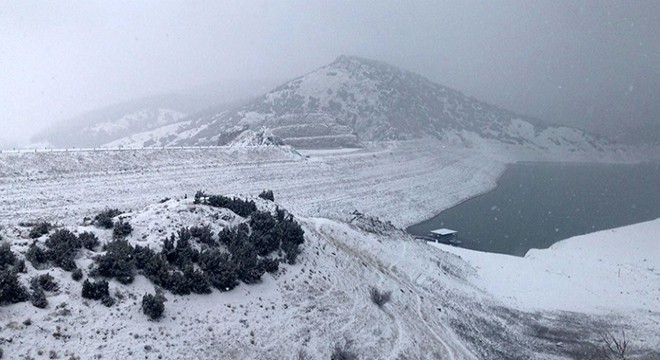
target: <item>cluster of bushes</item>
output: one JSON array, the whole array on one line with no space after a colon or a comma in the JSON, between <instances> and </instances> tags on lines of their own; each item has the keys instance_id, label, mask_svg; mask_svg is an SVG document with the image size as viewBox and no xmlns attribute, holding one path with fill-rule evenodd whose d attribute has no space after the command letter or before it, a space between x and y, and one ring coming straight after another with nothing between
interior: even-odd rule
<instances>
[{"instance_id":1,"label":"cluster of bushes","mask_svg":"<svg viewBox=\"0 0 660 360\"><path fill-rule=\"evenodd\" d=\"M48 263L61 268L66 271L74 271L77 267L74 260L78 251L82 248L94 249L99 243L98 238L92 233L87 232L83 233L78 237L70 231L65 229L59 229L49 236L45 242L46 248L42 248L36 241L30 245L26 254L26 259L32 263L35 268L39 268Z\"/></svg>"},{"instance_id":2,"label":"cluster of bushes","mask_svg":"<svg viewBox=\"0 0 660 360\"><path fill-rule=\"evenodd\" d=\"M102 280L94 282L90 282L89 280L84 280L82 288L82 297L87 299L96 300L100 300L105 306L109 307L113 305L115 301L109 294L109 284L107 280Z\"/></svg>"},{"instance_id":3,"label":"cluster of bushes","mask_svg":"<svg viewBox=\"0 0 660 360\"><path fill-rule=\"evenodd\" d=\"M59 289L59 285L55 281L52 275L48 274L43 274L32 278L30 282L31 289L41 289L45 291L56 291Z\"/></svg>"},{"instance_id":4,"label":"cluster of bushes","mask_svg":"<svg viewBox=\"0 0 660 360\"><path fill-rule=\"evenodd\" d=\"M93 224L100 228L111 229L114 227L114 222L113 218L123 213L117 209L107 209L96 215L93 221Z\"/></svg>"},{"instance_id":5,"label":"cluster of bushes","mask_svg":"<svg viewBox=\"0 0 660 360\"><path fill-rule=\"evenodd\" d=\"M276 216L272 216L269 212L264 212L260 211L253 213L249 221L251 232L249 236L248 243L253 244L258 254L264 256L274 251L280 250L283 252L288 263L294 264L297 257L300 252L299 246L304 242L304 232L298 223L294 221L293 217L285 211L276 207Z\"/></svg>"},{"instance_id":6,"label":"cluster of bushes","mask_svg":"<svg viewBox=\"0 0 660 360\"><path fill-rule=\"evenodd\" d=\"M31 279L30 283L30 287L32 290L32 294L30 294L30 300L33 306L44 309L48 306L48 302L44 291L56 291L60 288L52 276L49 274L43 274L38 276Z\"/></svg>"},{"instance_id":7,"label":"cluster of bushes","mask_svg":"<svg viewBox=\"0 0 660 360\"><path fill-rule=\"evenodd\" d=\"M10 245L5 243L5 244L0 245L0 304L15 303L26 301L29 299L29 294L27 289L20 282L18 278L18 272L25 271L25 266L10 249Z\"/></svg>"},{"instance_id":8,"label":"cluster of bushes","mask_svg":"<svg viewBox=\"0 0 660 360\"><path fill-rule=\"evenodd\" d=\"M113 233L113 237L117 239L125 238L127 236L133 231L133 229L129 222L120 221L114 224Z\"/></svg>"},{"instance_id":9,"label":"cluster of bushes","mask_svg":"<svg viewBox=\"0 0 660 360\"><path fill-rule=\"evenodd\" d=\"M244 200L237 198L231 198L220 195L207 195L202 191L198 191L195 195L194 200L194 204L201 204L221 208L226 208L232 211L242 217L247 217L257 210L256 204L252 201Z\"/></svg>"},{"instance_id":10,"label":"cluster of bushes","mask_svg":"<svg viewBox=\"0 0 660 360\"><path fill-rule=\"evenodd\" d=\"M35 239L47 234L53 228L52 224L51 224L47 222L42 222L34 225L31 230L29 234L29 238Z\"/></svg>"},{"instance_id":11,"label":"cluster of bushes","mask_svg":"<svg viewBox=\"0 0 660 360\"><path fill-rule=\"evenodd\" d=\"M133 230L128 222L112 220L122 212L116 209L105 210L94 218L93 224L99 227L113 230L113 241L102 246L105 253L94 258L95 265L89 275L115 279L123 284L133 283L136 274L142 274L157 285L178 295L211 293L213 286L221 291L231 290L241 281L247 284L258 282L265 272L277 272L280 262L294 264L304 238L304 231L289 213L276 207L275 216L269 212L258 211L254 202L217 195L207 195L200 191L195 195L195 203L215 207L224 207L249 220L233 228L226 228L215 235L208 225L180 229L163 240L163 245L160 251L145 247L132 245L124 239ZM77 235L66 229L59 229L52 233L43 244L34 241L29 247L25 255L35 268L43 268L48 264L72 272L72 278L77 281L82 280L84 274L75 263L76 254L83 248L94 250L99 246L99 238L89 231ZM39 275L30 280L31 292L20 283L17 275L19 271L25 272L25 261L17 258L8 245L4 243L0 248L0 303L14 303L30 300L35 307L45 308L48 304L45 292L58 291L58 285L50 274ZM109 285L107 279L93 282L88 279L82 285L82 296L87 299L100 300L107 306L113 305L115 300L109 295ZM158 293L145 295L142 302L142 311L154 320L162 316L165 298ZM35 225L30 236L36 239L50 232L51 224L43 223ZM259 196L269 200L275 199L271 191L265 191Z\"/></svg>"},{"instance_id":12,"label":"cluster of bushes","mask_svg":"<svg viewBox=\"0 0 660 360\"><path fill-rule=\"evenodd\" d=\"M17 258L11 250L9 243L2 243L0 246L0 270L4 270L8 268L13 267L17 262Z\"/></svg>"},{"instance_id":13,"label":"cluster of bushes","mask_svg":"<svg viewBox=\"0 0 660 360\"><path fill-rule=\"evenodd\" d=\"M265 272L277 272L281 260L294 264L299 251L299 247L304 241L304 232L292 216L277 208L275 217L268 212L251 210L250 220L232 229L225 228L215 236L208 225L180 229L175 233L164 239L162 248L159 252L147 247L133 246L125 240L117 239L105 246L106 253L95 258L96 265L90 275L117 279L121 283L127 284L132 282L136 274L142 274L157 285L178 295L186 295L191 293L208 294L213 286L221 291L227 291L237 286L239 281L249 284L258 282ZM228 201L235 206L240 203L246 209L253 203L219 196L208 196L198 191L196 198L198 204L217 204Z\"/></svg>"}]
</instances>

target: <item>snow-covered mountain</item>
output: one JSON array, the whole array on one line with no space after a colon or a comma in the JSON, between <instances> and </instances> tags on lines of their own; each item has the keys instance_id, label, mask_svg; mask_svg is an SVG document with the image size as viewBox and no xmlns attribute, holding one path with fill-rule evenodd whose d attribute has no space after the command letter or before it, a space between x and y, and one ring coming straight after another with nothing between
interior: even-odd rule
<instances>
[{"instance_id":1,"label":"snow-covered mountain","mask_svg":"<svg viewBox=\"0 0 660 360\"><path fill-rule=\"evenodd\" d=\"M221 112L209 111L189 117L189 123L162 136L156 136L163 131L155 131L149 142L157 146L186 145L223 145L247 129L268 128L287 143L297 147L342 147L359 146L362 141L399 140L429 137L466 139L475 137L543 149L554 147L590 148L599 146L599 141L581 130L565 127L549 127L539 122L466 96L458 91L435 83L421 76L384 63L351 56L341 56L332 63L284 84L251 102L232 110Z\"/></svg>"},{"instance_id":2,"label":"snow-covered mountain","mask_svg":"<svg viewBox=\"0 0 660 360\"><path fill-rule=\"evenodd\" d=\"M173 93L142 98L107 106L57 123L32 137L32 148L55 147L63 148L70 147L130 146L138 144L142 146L153 137L164 137L171 132L178 133L183 117L205 110L215 112L220 112L244 102L261 94L276 82L269 80L234 80L214 83Z\"/></svg>"}]
</instances>

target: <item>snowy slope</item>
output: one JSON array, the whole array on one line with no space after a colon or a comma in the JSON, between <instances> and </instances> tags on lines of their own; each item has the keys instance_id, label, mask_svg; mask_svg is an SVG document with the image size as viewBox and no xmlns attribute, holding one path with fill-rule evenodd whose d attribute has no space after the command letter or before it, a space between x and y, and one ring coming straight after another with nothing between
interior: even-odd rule
<instances>
[{"instance_id":1,"label":"snowy slope","mask_svg":"<svg viewBox=\"0 0 660 360\"><path fill-rule=\"evenodd\" d=\"M478 283L493 294L517 307L524 307L529 310L538 309L551 309L567 311L604 313L643 312L660 313L660 289L657 285L660 278L660 244L658 235L660 231L660 219L647 222L575 237L556 243L547 249L529 251L524 258L512 256L485 253L437 244L433 245L457 255L477 267L480 279Z\"/></svg>"},{"instance_id":2,"label":"snowy slope","mask_svg":"<svg viewBox=\"0 0 660 360\"><path fill-rule=\"evenodd\" d=\"M170 137L175 137L180 131L180 129L190 123L186 121L182 121L158 127L156 129L139 132L131 135L125 136L99 146L103 148L114 148L118 147L135 148L155 146L156 142L156 139L160 139Z\"/></svg>"},{"instance_id":3,"label":"snowy slope","mask_svg":"<svg viewBox=\"0 0 660 360\"><path fill-rule=\"evenodd\" d=\"M622 248L613 242L598 253L596 238L571 245L576 238L559 244L547 257L542 250L521 260L485 254L453 254L416 241L389 225L352 215L354 208L402 226L415 223L459 202L492 188L508 161L518 160L519 152L503 155L508 149L502 144L498 155L483 153L477 136L471 148L431 139L372 144L354 151L309 151L305 157L279 146L257 146L199 149L0 153L0 235L23 251L31 241L25 238L29 229L18 225L22 221L48 220L78 231L96 231L106 242L111 234L81 224L84 216L91 216L106 207L117 207L130 212L126 215L135 226L132 242L157 246L160 236L195 218L221 226L211 211L192 213L189 197L200 188L212 193L254 195L266 188L274 190L276 202L294 213L305 229L306 243L298 265L288 267L276 276L266 275L260 285L242 285L230 292L191 297L167 295L165 319L157 323L145 319L138 306L142 294L153 291L153 285L140 276L130 288L111 280L111 293L118 291L125 296L112 310L80 298L80 285L60 270L51 270L63 285L61 292L48 294L49 308L40 311L26 303L0 307L0 346L7 358L48 356L52 349L61 359L73 354L82 358L182 358L327 359L336 344L352 343L350 349L363 358L378 359L416 358L475 359L554 359L587 358L601 331L625 329L637 359L655 358L658 344L653 284L657 282L657 250L637 234L657 234L658 222L625 229L629 245ZM641 300L626 311L626 295L615 297L611 307L601 298L612 293L606 278L619 265L623 276L639 275L641 281L629 282L620 289ZM614 154L549 151L541 156L573 161L630 160L626 155ZM380 309L369 300L369 285L392 292L392 301ZM545 301L539 297L553 298L554 293L580 295L579 307L569 307L566 301ZM575 273L583 259L592 283ZM90 254L84 252L78 263L85 269ZM29 268L23 279L46 271ZM562 264L564 254L575 251L568 264ZM643 254L653 270L644 267ZM540 157L532 151L523 158ZM588 300L599 298L591 308ZM597 261L608 255L602 266ZM160 204L164 197L174 198Z\"/></svg>"},{"instance_id":4,"label":"snowy slope","mask_svg":"<svg viewBox=\"0 0 660 360\"><path fill-rule=\"evenodd\" d=\"M265 275L262 283L250 286L244 284L229 292L206 295L177 296L167 293L166 317L157 323L147 320L134 300L155 289L150 282L139 275L135 284L123 285L111 280L111 294L119 293L118 304L108 309L97 302L81 299L80 285L59 269L37 270L30 266L25 278L41 273L51 273L60 285L60 290L50 294L48 308L34 312L31 305L23 303L3 307L0 322L10 325L0 329L0 336L13 341L1 345L9 356L33 356L54 351L60 356L102 357L161 356L174 359L195 358L294 358L299 355L327 359L335 344L352 341L351 351L369 358L393 357L399 354L433 358L473 358L470 351L442 321L443 317L429 316L437 314L437 304L424 299L429 290L419 293L415 290L413 280L396 268L407 262L406 258L392 259L392 264L384 263L369 250L391 236L388 252L395 251L397 242L407 248L406 252L422 255L428 252L426 246L396 232L377 237L351 227L322 219L302 219L307 237L306 250L296 266L284 266L276 276ZM122 216L136 228L127 240L137 245L158 247L162 238L181 226L199 222L219 225L215 230L229 225L221 219L237 217L231 211L194 206L190 200L169 200ZM369 300L368 290L371 285L395 292L392 303L381 310ZM6 236L20 254L26 229L17 227L9 230ZM105 242L110 241L110 233L90 226L76 226L75 231L94 231ZM77 261L84 270L94 253L86 250ZM443 259L447 256L437 252L436 256L423 255L428 259ZM22 324L29 316L32 325ZM406 292L398 293L399 287L404 287Z\"/></svg>"},{"instance_id":5,"label":"snowy slope","mask_svg":"<svg viewBox=\"0 0 660 360\"><path fill-rule=\"evenodd\" d=\"M359 146L364 141L398 140L431 137L447 138L461 132L521 147L545 150L555 147L570 147L580 150L601 149L606 143L578 129L540 125L533 120L468 97L455 90L434 83L416 74L383 63L351 56L340 56L335 62L282 85L249 103L233 110L191 116L191 123L176 138L164 137L155 142L159 145L222 145L247 129L267 128L293 146L304 148Z\"/></svg>"},{"instance_id":6,"label":"snowy slope","mask_svg":"<svg viewBox=\"0 0 660 360\"><path fill-rule=\"evenodd\" d=\"M299 218L306 235L304 249L296 265L284 265L276 275L265 274L261 283L254 285L243 284L228 292L215 291L208 295L177 296L167 292L164 318L158 322L149 321L140 310L139 301L144 293L153 293L154 285L140 275L133 284L123 285L111 279L110 289L118 304L108 308L97 302L80 298L81 285L60 269L37 270L28 265L28 273L20 276L25 280L37 274L51 273L60 285L60 290L48 294L49 306L41 311L26 303L3 306L0 315L0 345L10 358L56 353L57 357L104 358L136 357L177 359L198 358L239 358L266 359L329 358L336 344L365 359L396 359L402 356L417 359L555 359L587 354L600 329L587 323L607 321L618 326L633 323L638 327L628 330L628 336L644 342L633 351L652 351L659 338L651 330L658 325L645 320L647 309L657 313L657 305L643 303L626 312L616 312L616 318L587 316L579 327L580 337L576 339L570 331L547 339L534 332L541 326L554 330L563 330L565 316L578 317L573 313L533 313L504 308L511 300L502 301L479 289L484 262L467 261L411 238L401 231L376 219L357 216L345 223L318 218ZM216 231L240 219L230 211L193 205L191 199L173 199L122 215L135 229L128 239L133 244L158 248L162 239L180 226L198 223L211 225ZM15 226L4 230L3 235L20 254L27 248L27 228ZM380 309L369 298L369 287L391 292L391 300ZM652 275L641 282L631 283L626 290L653 293ZM84 225L72 226L76 232L93 231L105 242L110 241L111 232ZM96 252L84 250L76 261L85 270ZM562 284L548 282L543 292L562 290ZM261 208L272 208L273 204L255 198ZM604 284L591 284L590 288L598 292ZM627 262L640 254L634 250L631 257L623 257ZM658 230L660 223L654 222L649 230ZM503 283L494 277L482 280ZM566 341L566 346L556 347L558 341Z\"/></svg>"},{"instance_id":7,"label":"snowy slope","mask_svg":"<svg viewBox=\"0 0 660 360\"><path fill-rule=\"evenodd\" d=\"M116 108L103 109L91 114L84 115L79 119L49 130L34 137L30 148L42 148L45 143L50 147L98 147L104 144L136 134L163 127L171 126L181 121L187 114L172 109L159 107L142 107L138 105L132 107L120 106ZM126 139L120 144L129 143Z\"/></svg>"},{"instance_id":8,"label":"snowy slope","mask_svg":"<svg viewBox=\"0 0 660 360\"><path fill-rule=\"evenodd\" d=\"M93 148L118 140L120 145L134 147L143 147L150 138L145 132L180 121L182 116L206 110L219 112L258 96L279 82L266 79L225 79L225 80L171 93L139 98L88 111L75 117L62 120L56 123L32 137L30 148ZM155 133L160 138L166 136L163 129Z\"/></svg>"}]
</instances>

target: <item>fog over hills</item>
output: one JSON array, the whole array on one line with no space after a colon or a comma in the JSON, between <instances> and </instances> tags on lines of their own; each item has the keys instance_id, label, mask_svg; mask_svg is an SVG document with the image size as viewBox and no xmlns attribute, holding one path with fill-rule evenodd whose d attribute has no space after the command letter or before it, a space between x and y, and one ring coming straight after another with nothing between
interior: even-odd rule
<instances>
[{"instance_id":1,"label":"fog over hills","mask_svg":"<svg viewBox=\"0 0 660 360\"><path fill-rule=\"evenodd\" d=\"M344 147L359 146L362 141L401 140L429 137L463 139L470 136L544 149L548 146L592 146L600 141L580 130L563 127L550 127L537 120L511 112L466 96L458 91L435 83L417 74L380 62L353 56L340 56L332 63L286 83L249 103L227 111L207 111L188 117L181 126L158 129L139 135L139 142L132 143L124 141L124 145L141 146L221 145L228 143L244 131L266 128L290 145L307 148L322 147Z\"/></svg>"},{"instance_id":2,"label":"fog over hills","mask_svg":"<svg viewBox=\"0 0 660 360\"><path fill-rule=\"evenodd\" d=\"M213 83L173 93L141 98L108 106L82 114L73 118L61 121L35 135L31 139L32 147L98 147L110 142L139 133L178 123L189 114L196 113L205 109L213 109L213 111L221 111L246 101L262 93L278 82L272 80L243 80Z\"/></svg>"}]
</instances>

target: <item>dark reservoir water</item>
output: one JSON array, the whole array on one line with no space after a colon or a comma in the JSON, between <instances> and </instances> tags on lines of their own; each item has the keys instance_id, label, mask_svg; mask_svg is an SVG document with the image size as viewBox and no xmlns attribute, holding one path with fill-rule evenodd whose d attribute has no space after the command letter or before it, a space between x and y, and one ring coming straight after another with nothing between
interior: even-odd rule
<instances>
[{"instance_id":1,"label":"dark reservoir water","mask_svg":"<svg viewBox=\"0 0 660 360\"><path fill-rule=\"evenodd\" d=\"M415 235L427 235L430 230L444 227L458 231L458 239L462 241L461 247L477 250L523 256L530 248L547 248L557 241L578 235L660 218L660 164L618 165L554 163L519 163L510 166L498 181L498 186L495 190L462 203L441 213L436 217L408 228L409 232Z\"/></svg>"}]
</instances>

